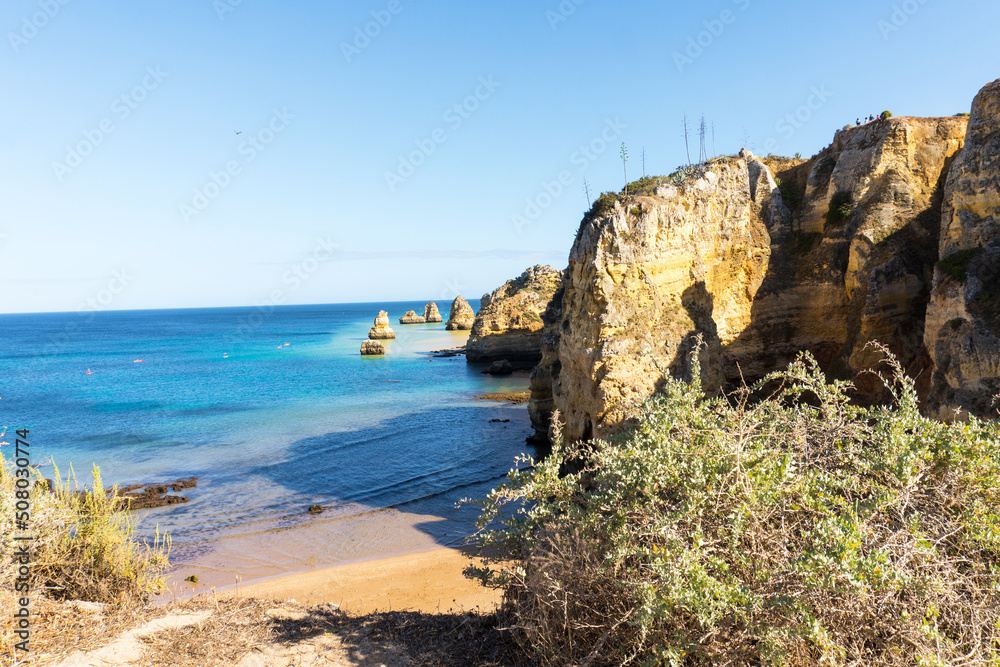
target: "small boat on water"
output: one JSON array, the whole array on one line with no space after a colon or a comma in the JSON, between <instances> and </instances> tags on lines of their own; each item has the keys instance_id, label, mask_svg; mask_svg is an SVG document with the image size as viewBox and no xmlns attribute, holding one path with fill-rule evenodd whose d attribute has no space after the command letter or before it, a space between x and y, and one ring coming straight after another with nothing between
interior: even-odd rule
<instances>
[{"instance_id":1,"label":"small boat on water","mask_svg":"<svg viewBox=\"0 0 1000 667\"><path fill-rule=\"evenodd\" d=\"M86 373L84 374L87 375L93 375L93 372L88 368Z\"/></svg>"},{"instance_id":2,"label":"small boat on water","mask_svg":"<svg viewBox=\"0 0 1000 667\"><path fill-rule=\"evenodd\" d=\"M223 357L226 358L228 358L228 353L224 353Z\"/></svg>"},{"instance_id":3,"label":"small boat on water","mask_svg":"<svg viewBox=\"0 0 1000 667\"><path fill-rule=\"evenodd\" d=\"M145 360L141 359L137 359L132 363L141 363Z\"/></svg>"}]
</instances>

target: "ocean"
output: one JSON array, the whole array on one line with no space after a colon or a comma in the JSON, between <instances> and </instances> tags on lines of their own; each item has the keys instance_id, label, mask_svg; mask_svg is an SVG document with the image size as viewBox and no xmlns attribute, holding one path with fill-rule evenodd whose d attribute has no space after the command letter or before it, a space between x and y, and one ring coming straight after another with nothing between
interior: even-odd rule
<instances>
[{"instance_id":1,"label":"ocean","mask_svg":"<svg viewBox=\"0 0 1000 667\"><path fill-rule=\"evenodd\" d=\"M189 503L135 512L139 534L149 539L158 530L172 536L170 584L175 590L189 574L197 574L201 587L218 587L314 568L459 544L474 530L475 507L455 505L460 499L482 497L505 476L520 453L536 454L524 441L531 432L525 406L474 399L477 393L527 391L527 377L492 378L460 357L435 357L429 352L464 344L469 332L447 332L442 324L400 325L397 320L407 310L423 311L424 302L276 307L0 315L0 423L10 429L29 428L34 462L50 477L55 463L64 475L72 464L80 482L90 484L91 465L99 465L105 484L160 483L197 475L197 487L182 491ZM359 348L380 308L388 311L396 337L383 358L361 358ZM326 508L320 515L306 511L314 503Z\"/></svg>"}]
</instances>

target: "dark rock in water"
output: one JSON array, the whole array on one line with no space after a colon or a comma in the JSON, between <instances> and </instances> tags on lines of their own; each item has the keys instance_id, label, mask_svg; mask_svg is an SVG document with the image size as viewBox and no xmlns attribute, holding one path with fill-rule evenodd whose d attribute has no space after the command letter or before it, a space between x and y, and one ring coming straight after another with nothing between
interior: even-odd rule
<instances>
[{"instance_id":1,"label":"dark rock in water","mask_svg":"<svg viewBox=\"0 0 1000 667\"><path fill-rule=\"evenodd\" d=\"M385 354L385 348L383 344L374 340L367 340L362 343L360 351L362 356L379 356Z\"/></svg>"},{"instance_id":2,"label":"dark rock in water","mask_svg":"<svg viewBox=\"0 0 1000 667\"><path fill-rule=\"evenodd\" d=\"M438 358L449 358L464 355L466 352L464 344L463 346L441 350L431 351L431 356Z\"/></svg>"},{"instance_id":3,"label":"dark rock in water","mask_svg":"<svg viewBox=\"0 0 1000 667\"><path fill-rule=\"evenodd\" d=\"M509 375L513 373L514 369L510 362L506 360L499 360L492 363L488 369L485 372L491 375L500 376Z\"/></svg>"},{"instance_id":4,"label":"dark rock in water","mask_svg":"<svg viewBox=\"0 0 1000 667\"><path fill-rule=\"evenodd\" d=\"M130 510L147 509L187 502L189 498L182 496L169 495L169 491L177 492L183 489L196 487L197 476L185 479L179 479L173 482L164 484L135 484L119 488L119 494Z\"/></svg>"},{"instance_id":5,"label":"dark rock in water","mask_svg":"<svg viewBox=\"0 0 1000 667\"><path fill-rule=\"evenodd\" d=\"M118 497L124 506L131 510L146 509L187 502L189 498L182 496L169 495L170 490L175 492L183 489L196 487L197 476L184 479L179 479L173 482L162 484L133 484L117 488ZM51 492L55 490L54 480L46 479L36 482L36 486L40 486ZM77 498L84 499L88 496L89 491L74 491ZM110 496L114 489L109 487L105 492Z\"/></svg>"},{"instance_id":6,"label":"dark rock in water","mask_svg":"<svg viewBox=\"0 0 1000 667\"><path fill-rule=\"evenodd\" d=\"M495 418L490 420L492 424L493 423L509 423L511 419L499 419Z\"/></svg>"},{"instance_id":7,"label":"dark rock in water","mask_svg":"<svg viewBox=\"0 0 1000 667\"><path fill-rule=\"evenodd\" d=\"M317 504L312 504L308 509L309 513L313 513L316 514L321 513L325 510L321 505Z\"/></svg>"}]
</instances>

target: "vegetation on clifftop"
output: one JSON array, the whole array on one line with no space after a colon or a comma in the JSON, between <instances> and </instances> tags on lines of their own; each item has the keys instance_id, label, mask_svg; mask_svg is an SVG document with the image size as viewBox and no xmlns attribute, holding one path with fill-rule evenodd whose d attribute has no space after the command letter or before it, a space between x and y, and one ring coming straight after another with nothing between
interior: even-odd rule
<instances>
[{"instance_id":1,"label":"vegetation on clifftop","mask_svg":"<svg viewBox=\"0 0 1000 667\"><path fill-rule=\"evenodd\" d=\"M577 446L556 441L552 454L530 471L516 472L483 503L478 543L495 566L475 572L488 584L505 588L510 624L540 665L894 665L1000 665L1000 427L996 422L939 423L920 416L914 386L892 359L896 377L886 382L896 398L896 406L867 408L850 405L847 382L828 383L814 360L806 353L785 371L767 377L755 390L780 386L766 401L750 402L750 389L730 398L706 399L701 392L696 358L690 384L665 377L663 391L643 404L635 431Z\"/></svg>"}]
</instances>

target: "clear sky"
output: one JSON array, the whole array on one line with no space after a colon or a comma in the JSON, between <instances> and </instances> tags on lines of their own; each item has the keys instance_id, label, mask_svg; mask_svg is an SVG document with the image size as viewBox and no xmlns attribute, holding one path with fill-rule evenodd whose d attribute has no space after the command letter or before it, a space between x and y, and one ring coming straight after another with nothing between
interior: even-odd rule
<instances>
[{"instance_id":1,"label":"clear sky","mask_svg":"<svg viewBox=\"0 0 1000 667\"><path fill-rule=\"evenodd\" d=\"M245 0L3 0L0 24L0 312L22 312L251 305L477 297L537 262L562 268L586 203L583 178L594 193L623 187L619 143L628 144L628 180L641 176L644 148L647 174L667 174L686 161L681 121L686 113L694 126L703 113L716 132L707 152L735 154L746 142L755 152L812 155L830 142L836 128L887 108L898 115L949 115L968 110L978 89L1000 75L995 39L1000 10L995 0L847 0L835 3L750 0L695 2L569 0L501 1L370 0L351 2ZM692 159L698 159L697 135L692 133Z\"/></svg>"}]
</instances>

